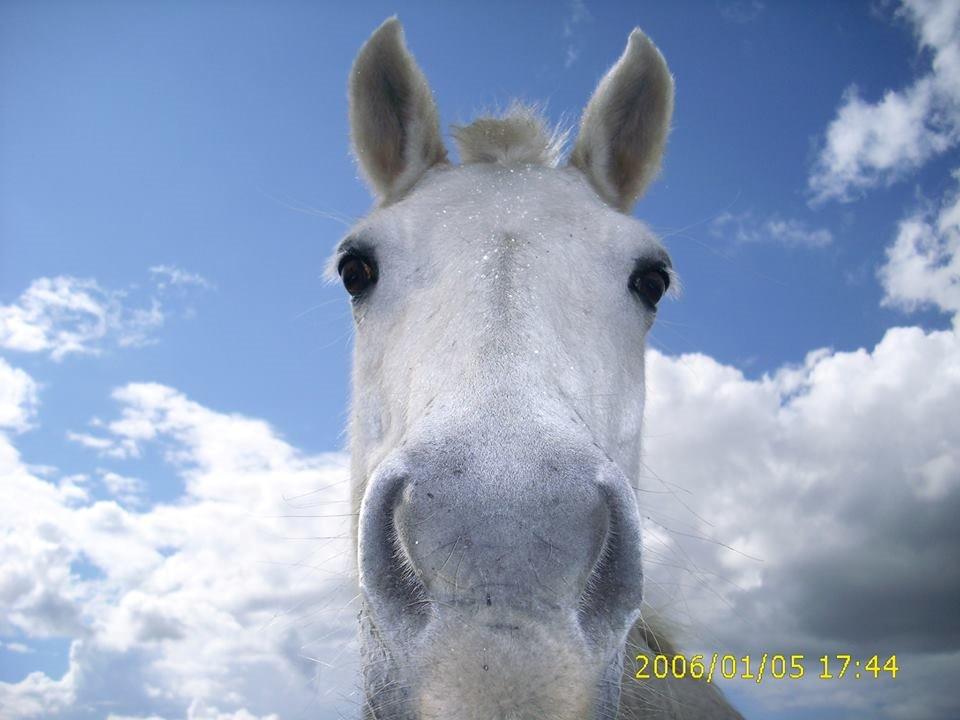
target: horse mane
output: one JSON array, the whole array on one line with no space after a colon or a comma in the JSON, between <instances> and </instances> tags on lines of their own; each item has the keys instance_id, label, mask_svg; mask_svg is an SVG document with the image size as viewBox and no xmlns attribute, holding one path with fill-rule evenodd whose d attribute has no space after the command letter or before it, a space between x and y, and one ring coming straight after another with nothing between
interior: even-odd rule
<instances>
[{"instance_id":1,"label":"horse mane","mask_svg":"<svg viewBox=\"0 0 960 720\"><path fill-rule=\"evenodd\" d=\"M505 164L533 164L556 168L563 153L570 130L551 126L537 107L514 102L506 112L497 117L483 116L464 126L453 126L452 133L463 164L484 163Z\"/></svg>"}]
</instances>

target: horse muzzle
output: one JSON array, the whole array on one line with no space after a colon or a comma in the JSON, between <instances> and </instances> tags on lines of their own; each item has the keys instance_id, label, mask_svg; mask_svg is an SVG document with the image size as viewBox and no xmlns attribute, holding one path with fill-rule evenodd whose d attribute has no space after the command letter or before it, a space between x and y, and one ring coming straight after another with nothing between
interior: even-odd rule
<instances>
[{"instance_id":1,"label":"horse muzzle","mask_svg":"<svg viewBox=\"0 0 960 720\"><path fill-rule=\"evenodd\" d=\"M359 517L359 571L363 608L361 615L367 713L378 718L572 718L610 716L616 710L626 635L639 614L642 592L639 513L629 481L609 459L570 443L550 448L530 437L529 442L509 445L529 449L504 461L462 442L434 442L403 450L384 461L368 482Z\"/></svg>"}]
</instances>

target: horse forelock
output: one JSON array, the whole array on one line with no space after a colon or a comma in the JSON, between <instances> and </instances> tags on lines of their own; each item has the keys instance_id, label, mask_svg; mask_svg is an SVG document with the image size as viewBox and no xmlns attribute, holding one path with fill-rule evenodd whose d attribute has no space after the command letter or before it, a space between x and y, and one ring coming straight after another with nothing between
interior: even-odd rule
<instances>
[{"instance_id":1,"label":"horse forelock","mask_svg":"<svg viewBox=\"0 0 960 720\"><path fill-rule=\"evenodd\" d=\"M556 167L564 151L569 131L560 127L552 127L536 107L515 103L505 113L498 117L486 116L478 118L468 125L453 127L453 135L462 163L528 164Z\"/></svg>"}]
</instances>

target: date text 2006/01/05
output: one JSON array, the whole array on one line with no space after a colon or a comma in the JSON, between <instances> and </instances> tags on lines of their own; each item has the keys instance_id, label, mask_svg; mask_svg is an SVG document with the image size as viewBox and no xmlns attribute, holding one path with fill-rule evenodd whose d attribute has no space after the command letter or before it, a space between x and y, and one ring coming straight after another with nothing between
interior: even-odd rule
<instances>
[{"instance_id":1,"label":"date text 2006/01/05","mask_svg":"<svg viewBox=\"0 0 960 720\"><path fill-rule=\"evenodd\" d=\"M638 680L691 678L711 682L716 678L751 680L759 683L764 679L782 680L786 679L797 680L807 675L807 657L801 654L788 655L764 653L760 656L724 654L713 653L709 656L701 654L691 656L659 654L653 656L642 654L636 656L637 669L633 677ZM895 654L884 658L878 655L860 660L849 654L821 655L817 660L818 678L824 680L851 678L856 679L888 677L894 680L900 670Z\"/></svg>"}]
</instances>

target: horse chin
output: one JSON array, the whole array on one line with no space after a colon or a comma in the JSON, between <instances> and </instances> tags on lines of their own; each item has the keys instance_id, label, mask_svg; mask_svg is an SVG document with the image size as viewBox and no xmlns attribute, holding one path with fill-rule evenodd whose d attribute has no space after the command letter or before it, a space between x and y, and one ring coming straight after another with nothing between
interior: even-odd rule
<instances>
[{"instance_id":1,"label":"horse chin","mask_svg":"<svg viewBox=\"0 0 960 720\"><path fill-rule=\"evenodd\" d=\"M458 613L436 620L420 638L408 638L402 647L386 648L381 640L390 633L382 633L368 625L364 654L366 696L364 715L371 720L483 720L583 720L587 718L613 718L617 716L625 641L613 649L592 644L572 628L524 617L480 612Z\"/></svg>"}]
</instances>

